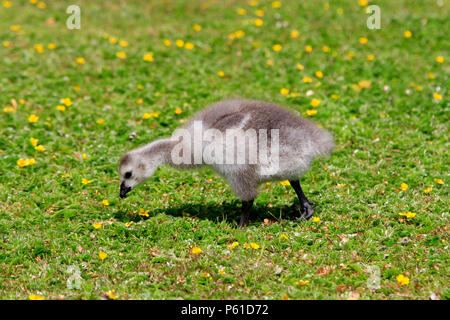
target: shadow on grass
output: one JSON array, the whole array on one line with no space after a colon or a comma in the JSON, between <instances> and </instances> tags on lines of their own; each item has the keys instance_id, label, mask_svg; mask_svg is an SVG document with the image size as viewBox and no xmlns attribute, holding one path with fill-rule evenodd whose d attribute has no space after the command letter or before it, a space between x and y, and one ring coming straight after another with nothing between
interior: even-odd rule
<instances>
[{"instance_id":1,"label":"shadow on grass","mask_svg":"<svg viewBox=\"0 0 450 320\"><path fill-rule=\"evenodd\" d=\"M174 217L188 217L209 220L215 222L225 221L232 224L238 224L241 213L241 201L232 201L234 202L217 203L213 202L205 203L187 203L182 205L164 208L159 208L150 210L149 215L152 217L162 214L170 215ZM300 207L297 200L294 205L274 206L269 207L257 203L252 206L250 217L250 225L261 222L265 219L281 221L282 220L300 221ZM135 221L140 221L142 217L129 214L123 210L115 211L114 217L122 222Z\"/></svg>"}]
</instances>

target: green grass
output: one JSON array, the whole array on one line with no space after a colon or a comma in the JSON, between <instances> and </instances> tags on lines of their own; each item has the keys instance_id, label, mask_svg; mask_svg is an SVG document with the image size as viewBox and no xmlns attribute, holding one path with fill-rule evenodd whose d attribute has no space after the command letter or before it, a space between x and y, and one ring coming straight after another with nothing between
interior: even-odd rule
<instances>
[{"instance_id":1,"label":"green grass","mask_svg":"<svg viewBox=\"0 0 450 320\"><path fill-rule=\"evenodd\" d=\"M112 288L120 299L348 299L427 299L433 292L439 299L449 299L448 142L449 2L439 7L436 1L371 1L381 7L381 30L366 29L367 15L356 0L331 1L327 11L321 1L282 1L281 9L272 8L271 1L259 0L256 8L243 1L76 1L81 7L81 30L68 30L65 26L67 3L50 0L44 10L26 1L11 0L13 7L0 9L0 299L26 299L33 293L47 298L100 299ZM243 231L236 228L240 206L223 179L210 170L180 171L164 166L125 200L119 200L117 161L124 152L170 134L181 122L211 102L234 96L272 101L304 115L309 108L319 112L311 118L334 134L338 146L330 159L317 161L301 181L307 196L315 203L320 222L295 220L301 214L290 206L298 201L290 186L263 185L253 211L251 225ZM373 290L367 286L371 266L380 268L380 286ZM71 266L80 269L80 288L67 288ZM253 24L256 9L265 9L262 27ZM128 47L111 44L104 34L128 41ZM192 50L174 46L177 38L195 44ZM74 103L63 112L55 108L68 96ZM17 159L35 158L35 164L19 168ZM47 149L37 152L29 141L32 136ZM401 273L409 278L409 284L400 285L395 278ZM371 87L355 90L354 85L365 79ZM227 37L240 29L246 35L229 41ZM158 118L142 119L144 112L159 112ZM399 212L417 212L414 218L404 219ZM153 52L154 62L143 61L145 53ZM323 100L316 109L309 105L313 98ZM244 248L244 243L257 242L259 249ZM149 218L138 215L140 207L149 210ZM300 95L280 95L282 87ZM196 245L203 250L198 256L189 252ZM27 120L32 113L40 117L35 124ZM116 58L116 52L126 52L127 59ZM43 44L44 53L37 53L35 44ZM109 255L103 261L97 256L102 250ZM290 38L293 29L299 30L299 38ZM248 10L245 16L236 13L239 7ZM321 80L313 74L320 69L324 74ZM77 57L85 58L85 65L76 64ZM231 250L227 246L236 240L240 244ZM273 51L274 44L282 44L282 51ZM364 46L358 42L362 36L369 40ZM313 52L305 53L305 45L312 45ZM403 36L405 29L412 32L410 39ZM433 99L434 92L441 94L441 101ZM401 191L401 183L409 184L407 191ZM82 178L93 180L91 184L82 184ZM129 133L136 132L136 138L130 142ZM198 32L193 29L194 23L203 27ZM93 227L95 222L102 222L100 230ZM9 28L20 24L19 33ZM172 44L165 47L163 40L168 38ZM49 42L56 44L56 49L48 49ZM443 64L436 61L437 55L444 58ZM304 75L314 80L304 84ZM325 44L331 52L321 51ZM422 190L433 187L428 195ZM109 207L100 203L107 198ZM373 53L374 61L365 58Z\"/></svg>"}]
</instances>

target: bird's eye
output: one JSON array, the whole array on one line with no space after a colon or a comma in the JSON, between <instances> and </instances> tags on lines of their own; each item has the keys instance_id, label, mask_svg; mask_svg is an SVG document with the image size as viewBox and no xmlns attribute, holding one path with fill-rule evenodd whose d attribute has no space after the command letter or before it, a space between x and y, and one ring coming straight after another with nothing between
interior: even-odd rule
<instances>
[{"instance_id":1,"label":"bird's eye","mask_svg":"<svg viewBox=\"0 0 450 320\"><path fill-rule=\"evenodd\" d=\"M125 178L127 179L131 178L132 172L130 171L125 173Z\"/></svg>"}]
</instances>

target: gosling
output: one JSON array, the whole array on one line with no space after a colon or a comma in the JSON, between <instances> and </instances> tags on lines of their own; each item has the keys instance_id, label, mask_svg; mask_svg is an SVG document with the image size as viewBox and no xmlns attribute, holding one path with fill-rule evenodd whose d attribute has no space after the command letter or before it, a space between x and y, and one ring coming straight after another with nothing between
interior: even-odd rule
<instances>
[{"instance_id":1,"label":"gosling","mask_svg":"<svg viewBox=\"0 0 450 320\"><path fill-rule=\"evenodd\" d=\"M242 210L239 227L248 226L250 210L258 193L258 185L264 182L289 180L300 201L301 211L300 220L310 219L314 212L313 204L306 198L298 178L308 171L315 158L329 156L334 148L334 143L332 135L309 120L304 119L281 107L267 102L259 101L233 99L218 102L201 111L182 127L177 129L170 138L160 139L126 153L119 161L120 197L124 198L130 191L150 177L160 165L167 164L180 169L196 168L207 165L224 177L228 182L233 192L242 202Z\"/></svg>"}]
</instances>

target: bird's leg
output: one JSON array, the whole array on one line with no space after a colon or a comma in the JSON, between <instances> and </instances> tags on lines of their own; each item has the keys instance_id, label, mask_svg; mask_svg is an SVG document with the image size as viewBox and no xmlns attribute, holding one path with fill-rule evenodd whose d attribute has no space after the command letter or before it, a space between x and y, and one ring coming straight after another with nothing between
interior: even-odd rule
<instances>
[{"instance_id":1,"label":"bird's leg","mask_svg":"<svg viewBox=\"0 0 450 320\"><path fill-rule=\"evenodd\" d=\"M314 211L313 207L314 203L309 201L306 197L304 193L298 180L290 180L289 182L295 191L300 201L301 208L302 214L300 218L301 220L305 220L309 219L313 215Z\"/></svg>"},{"instance_id":2,"label":"bird's leg","mask_svg":"<svg viewBox=\"0 0 450 320\"><path fill-rule=\"evenodd\" d=\"M253 204L254 200L249 200L247 201L242 201L242 211L239 226L241 228L248 226L249 222L249 217L251 208Z\"/></svg>"}]
</instances>

